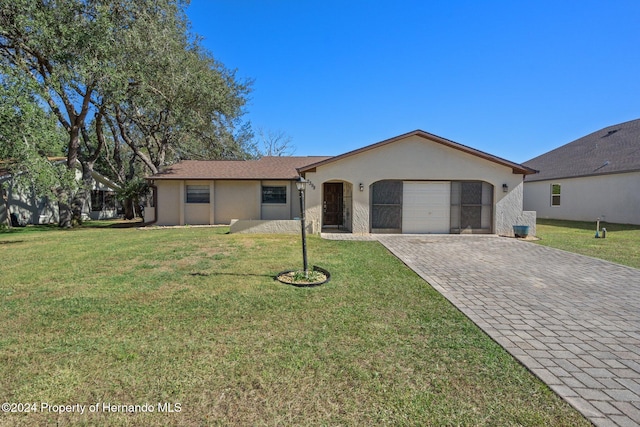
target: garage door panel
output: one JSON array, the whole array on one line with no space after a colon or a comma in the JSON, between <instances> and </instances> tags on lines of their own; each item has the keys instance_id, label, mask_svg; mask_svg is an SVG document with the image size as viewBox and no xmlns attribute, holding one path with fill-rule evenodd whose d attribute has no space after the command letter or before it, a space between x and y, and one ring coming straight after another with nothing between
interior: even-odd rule
<instances>
[{"instance_id":1,"label":"garage door panel","mask_svg":"<svg viewBox=\"0 0 640 427\"><path fill-rule=\"evenodd\" d=\"M450 227L451 191L449 182L413 182L409 181L404 183L403 188L403 206L402 233L450 233Z\"/></svg>"}]
</instances>

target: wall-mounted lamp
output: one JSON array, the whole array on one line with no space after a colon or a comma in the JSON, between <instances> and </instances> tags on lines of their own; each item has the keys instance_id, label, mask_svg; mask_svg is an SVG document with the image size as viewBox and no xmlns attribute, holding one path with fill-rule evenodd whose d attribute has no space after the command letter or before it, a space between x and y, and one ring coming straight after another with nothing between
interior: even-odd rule
<instances>
[{"instance_id":1,"label":"wall-mounted lamp","mask_svg":"<svg viewBox=\"0 0 640 427\"><path fill-rule=\"evenodd\" d=\"M359 185L359 189L362 193L364 191L364 187L363 183L360 183Z\"/></svg>"},{"instance_id":2,"label":"wall-mounted lamp","mask_svg":"<svg viewBox=\"0 0 640 427\"><path fill-rule=\"evenodd\" d=\"M508 184L504 183L502 186L503 192L506 192L504 193L508 192Z\"/></svg>"}]
</instances>

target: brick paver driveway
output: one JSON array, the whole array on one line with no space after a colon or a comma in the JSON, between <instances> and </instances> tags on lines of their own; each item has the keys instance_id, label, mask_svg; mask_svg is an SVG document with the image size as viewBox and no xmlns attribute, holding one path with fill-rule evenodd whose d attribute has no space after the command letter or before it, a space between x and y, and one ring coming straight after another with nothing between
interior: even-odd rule
<instances>
[{"instance_id":1,"label":"brick paver driveway","mask_svg":"<svg viewBox=\"0 0 640 427\"><path fill-rule=\"evenodd\" d=\"M640 426L640 270L513 239L490 236L387 236L377 237L387 248L421 276L534 373L596 425Z\"/></svg>"}]
</instances>

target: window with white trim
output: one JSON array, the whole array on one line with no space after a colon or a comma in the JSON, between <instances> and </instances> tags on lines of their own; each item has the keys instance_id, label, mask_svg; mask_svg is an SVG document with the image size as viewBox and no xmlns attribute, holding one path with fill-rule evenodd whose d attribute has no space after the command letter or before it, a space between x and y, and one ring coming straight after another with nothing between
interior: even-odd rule
<instances>
[{"instance_id":1,"label":"window with white trim","mask_svg":"<svg viewBox=\"0 0 640 427\"><path fill-rule=\"evenodd\" d=\"M209 185L186 185L186 203L210 203L210 190Z\"/></svg>"},{"instance_id":2,"label":"window with white trim","mask_svg":"<svg viewBox=\"0 0 640 427\"><path fill-rule=\"evenodd\" d=\"M561 202L561 185L559 184L551 184L551 206L560 206Z\"/></svg>"}]
</instances>

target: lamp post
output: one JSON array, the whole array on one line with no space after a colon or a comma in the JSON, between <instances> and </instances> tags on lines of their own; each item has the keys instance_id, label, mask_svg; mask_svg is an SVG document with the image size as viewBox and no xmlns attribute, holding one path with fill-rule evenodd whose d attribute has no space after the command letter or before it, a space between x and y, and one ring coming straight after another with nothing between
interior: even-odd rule
<instances>
[{"instance_id":1,"label":"lamp post","mask_svg":"<svg viewBox=\"0 0 640 427\"><path fill-rule=\"evenodd\" d=\"M307 181L300 175L296 182L296 186L299 192L300 203L301 219L302 251L303 249L303 266L304 270L305 278L308 278L308 264L307 260L306 239L305 216L305 203L304 199L305 195L305 190Z\"/></svg>"}]
</instances>

